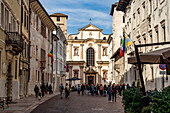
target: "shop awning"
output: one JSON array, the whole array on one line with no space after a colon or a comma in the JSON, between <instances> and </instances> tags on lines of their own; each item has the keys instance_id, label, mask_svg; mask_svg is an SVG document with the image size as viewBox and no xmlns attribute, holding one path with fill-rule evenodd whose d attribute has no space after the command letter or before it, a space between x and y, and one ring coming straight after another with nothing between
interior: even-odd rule
<instances>
[{"instance_id":1,"label":"shop awning","mask_svg":"<svg viewBox=\"0 0 170 113\"><path fill-rule=\"evenodd\" d=\"M170 64L170 47L162 49L159 50L156 50L151 52L140 54L140 56L139 56L141 64ZM136 57L131 57L129 58L128 59L128 63L131 64L137 64L137 60Z\"/></svg>"}]
</instances>

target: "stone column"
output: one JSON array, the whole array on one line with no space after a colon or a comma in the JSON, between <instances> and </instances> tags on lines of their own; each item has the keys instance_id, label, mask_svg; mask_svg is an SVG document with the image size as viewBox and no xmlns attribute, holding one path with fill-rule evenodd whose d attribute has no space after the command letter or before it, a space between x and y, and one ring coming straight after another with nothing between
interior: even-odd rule
<instances>
[{"instance_id":1,"label":"stone column","mask_svg":"<svg viewBox=\"0 0 170 113\"><path fill-rule=\"evenodd\" d=\"M83 82L83 70L84 66L80 66L80 73L81 85Z\"/></svg>"},{"instance_id":2,"label":"stone column","mask_svg":"<svg viewBox=\"0 0 170 113\"><path fill-rule=\"evenodd\" d=\"M101 84L101 70L102 66L98 66L98 83Z\"/></svg>"},{"instance_id":3,"label":"stone column","mask_svg":"<svg viewBox=\"0 0 170 113\"><path fill-rule=\"evenodd\" d=\"M83 48L84 44L80 44L80 59L82 62L83 58Z\"/></svg>"},{"instance_id":4,"label":"stone column","mask_svg":"<svg viewBox=\"0 0 170 113\"><path fill-rule=\"evenodd\" d=\"M72 60L72 48L73 44L69 44L69 60Z\"/></svg>"},{"instance_id":5,"label":"stone column","mask_svg":"<svg viewBox=\"0 0 170 113\"><path fill-rule=\"evenodd\" d=\"M73 66L69 66L69 78L72 78L72 70ZM69 83L71 83L70 81Z\"/></svg>"},{"instance_id":6,"label":"stone column","mask_svg":"<svg viewBox=\"0 0 170 113\"><path fill-rule=\"evenodd\" d=\"M98 60L101 60L101 44L98 44Z\"/></svg>"}]
</instances>

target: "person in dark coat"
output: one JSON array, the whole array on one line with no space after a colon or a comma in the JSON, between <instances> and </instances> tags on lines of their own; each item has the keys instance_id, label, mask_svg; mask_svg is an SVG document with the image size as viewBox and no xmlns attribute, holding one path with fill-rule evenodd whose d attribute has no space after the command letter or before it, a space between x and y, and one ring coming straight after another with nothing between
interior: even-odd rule
<instances>
[{"instance_id":1,"label":"person in dark coat","mask_svg":"<svg viewBox=\"0 0 170 113\"><path fill-rule=\"evenodd\" d=\"M78 89L77 89L78 91L78 95L80 95L80 92L81 88L79 83L78 85Z\"/></svg>"},{"instance_id":2,"label":"person in dark coat","mask_svg":"<svg viewBox=\"0 0 170 113\"><path fill-rule=\"evenodd\" d=\"M36 97L37 99L38 97L39 91L39 87L36 85L35 84L34 90Z\"/></svg>"},{"instance_id":3,"label":"person in dark coat","mask_svg":"<svg viewBox=\"0 0 170 113\"><path fill-rule=\"evenodd\" d=\"M83 83L81 86L82 95L84 95L85 85Z\"/></svg>"},{"instance_id":4,"label":"person in dark coat","mask_svg":"<svg viewBox=\"0 0 170 113\"><path fill-rule=\"evenodd\" d=\"M51 84L50 83L48 90L49 88L49 94L52 94L53 93Z\"/></svg>"},{"instance_id":5,"label":"person in dark coat","mask_svg":"<svg viewBox=\"0 0 170 113\"><path fill-rule=\"evenodd\" d=\"M61 98L62 100L63 96L62 98L64 87L62 83L61 84L60 86L59 86Z\"/></svg>"},{"instance_id":6,"label":"person in dark coat","mask_svg":"<svg viewBox=\"0 0 170 113\"><path fill-rule=\"evenodd\" d=\"M116 83L113 83L112 88L112 96L113 98L112 99L114 103L114 98L116 103L116 98L117 90L115 84Z\"/></svg>"},{"instance_id":7,"label":"person in dark coat","mask_svg":"<svg viewBox=\"0 0 170 113\"><path fill-rule=\"evenodd\" d=\"M65 98L68 98L70 91L70 89L67 83L66 82L65 91Z\"/></svg>"},{"instance_id":8,"label":"person in dark coat","mask_svg":"<svg viewBox=\"0 0 170 113\"><path fill-rule=\"evenodd\" d=\"M43 82L42 85L40 87L42 95L42 97L44 97L44 93L46 90L46 88Z\"/></svg>"},{"instance_id":9,"label":"person in dark coat","mask_svg":"<svg viewBox=\"0 0 170 113\"><path fill-rule=\"evenodd\" d=\"M111 100L112 96L112 88L110 83L108 86L108 89L107 90L109 95L108 100L110 102L112 102L112 98Z\"/></svg>"}]
</instances>

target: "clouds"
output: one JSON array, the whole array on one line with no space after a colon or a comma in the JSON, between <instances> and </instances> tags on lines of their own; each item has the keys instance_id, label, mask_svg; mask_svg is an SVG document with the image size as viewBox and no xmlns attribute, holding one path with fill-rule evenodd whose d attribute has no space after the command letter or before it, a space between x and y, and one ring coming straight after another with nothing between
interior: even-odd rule
<instances>
[{"instance_id":1,"label":"clouds","mask_svg":"<svg viewBox=\"0 0 170 113\"><path fill-rule=\"evenodd\" d=\"M103 32L108 34L112 32L112 17L109 15L110 13L111 4L114 3L113 0L40 0L43 5L49 14L56 13L62 13L68 15L68 34L76 33L78 29L84 27L84 26L89 24L89 19L92 18L92 23L102 29L103 29Z\"/></svg>"}]
</instances>

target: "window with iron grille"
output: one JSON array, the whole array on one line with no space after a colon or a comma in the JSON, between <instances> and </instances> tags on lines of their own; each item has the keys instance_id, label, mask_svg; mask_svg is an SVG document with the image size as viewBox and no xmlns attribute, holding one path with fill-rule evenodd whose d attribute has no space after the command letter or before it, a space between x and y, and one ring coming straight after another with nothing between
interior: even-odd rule
<instances>
[{"instance_id":1,"label":"window with iron grille","mask_svg":"<svg viewBox=\"0 0 170 113\"><path fill-rule=\"evenodd\" d=\"M94 56L95 57L94 49L92 48L88 48L87 51L86 55L87 61L87 66L94 66L95 64L94 65L95 60Z\"/></svg>"}]
</instances>

